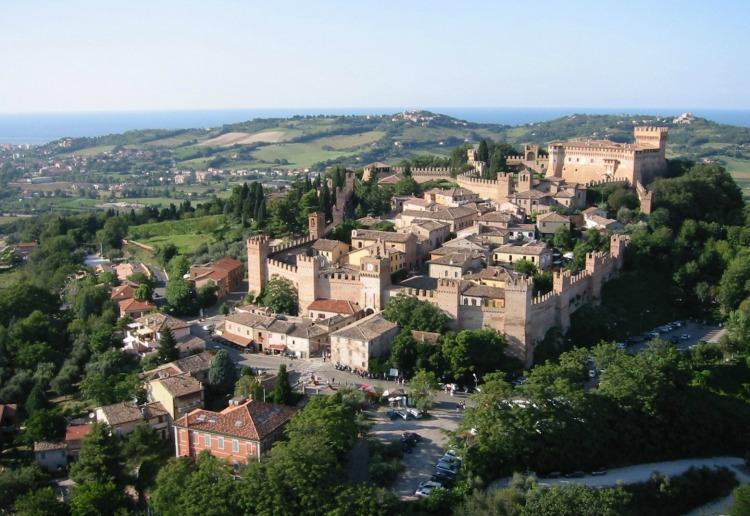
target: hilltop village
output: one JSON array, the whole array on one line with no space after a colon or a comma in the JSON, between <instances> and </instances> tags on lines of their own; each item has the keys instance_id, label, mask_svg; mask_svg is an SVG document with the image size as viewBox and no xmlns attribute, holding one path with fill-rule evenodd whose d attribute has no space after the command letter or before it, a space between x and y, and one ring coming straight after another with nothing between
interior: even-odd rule
<instances>
[{"instance_id":1,"label":"hilltop village","mask_svg":"<svg viewBox=\"0 0 750 516\"><path fill-rule=\"evenodd\" d=\"M314 322L319 335L331 333L330 344L302 350L286 344L292 352L303 357L313 353L330 353L333 360L355 369L367 371L369 358L388 356L389 344L381 339L371 349L359 350L360 340L334 337L342 323L319 317L335 314L318 307L346 306L351 318L367 317L353 326L376 326L389 299L402 295L429 302L448 315L455 329L490 328L507 335L510 353L531 366L535 345L552 326L567 331L572 311L599 298L603 283L615 276L622 265L627 238L618 234L619 222L606 218L599 208L586 206L586 186L604 183L619 183L636 188L644 211L650 210L650 194L643 185L665 171L666 128L636 128L635 142L629 145L600 140L554 142L547 156L542 157L538 146L526 145L523 155L507 157L510 171L499 174L496 180L480 179L489 163L479 160L476 147L467 151L470 168L456 179L458 187L426 190L422 197L397 196L392 199L394 231L352 229L351 244L326 238L327 230L322 212L309 215L308 236L276 245L263 235L247 240L249 292L259 294L274 276L289 279L297 290L300 315ZM605 233L610 242L609 250L588 253L583 270L573 273L562 266L564 258L544 241L561 229L568 232L572 226ZM363 181L376 177L379 184L395 183L407 173L418 182L452 177L448 168L405 169L376 162L364 168ZM254 341L262 348L264 324L260 319L230 316L228 320L245 328L225 332L224 338L239 343ZM551 291L536 292L532 278L513 267L523 260L537 269L554 273ZM582 216L561 215L569 209L582 211ZM366 216L360 223L374 225Z\"/></svg>"}]
</instances>

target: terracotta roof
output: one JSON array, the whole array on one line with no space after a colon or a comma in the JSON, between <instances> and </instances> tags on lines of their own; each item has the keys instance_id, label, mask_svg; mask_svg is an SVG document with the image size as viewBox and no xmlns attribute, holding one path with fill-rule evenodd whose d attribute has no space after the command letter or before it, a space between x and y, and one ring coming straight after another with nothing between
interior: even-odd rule
<instances>
[{"instance_id":1,"label":"terracotta roof","mask_svg":"<svg viewBox=\"0 0 750 516\"><path fill-rule=\"evenodd\" d=\"M554 222L564 222L569 223L570 221L569 217L567 217L553 211L537 216L537 221Z\"/></svg>"},{"instance_id":2,"label":"terracotta roof","mask_svg":"<svg viewBox=\"0 0 750 516\"><path fill-rule=\"evenodd\" d=\"M345 300L331 299L317 299L308 306L308 310L311 310L327 312L331 312L339 314L354 314L360 311L361 309L357 303Z\"/></svg>"},{"instance_id":3,"label":"terracotta roof","mask_svg":"<svg viewBox=\"0 0 750 516\"><path fill-rule=\"evenodd\" d=\"M110 299L122 298L123 299L128 298L132 298L134 295L134 288L131 286L126 284L114 287L111 293Z\"/></svg>"},{"instance_id":4,"label":"terracotta roof","mask_svg":"<svg viewBox=\"0 0 750 516\"><path fill-rule=\"evenodd\" d=\"M453 187L447 189L433 188L424 193L427 194L440 195L453 197L472 196L479 196L472 191L462 187Z\"/></svg>"},{"instance_id":5,"label":"terracotta roof","mask_svg":"<svg viewBox=\"0 0 750 516\"><path fill-rule=\"evenodd\" d=\"M337 247L342 246L348 247L347 245L337 240L323 239L319 239L314 242L312 247L316 250L323 251L334 251Z\"/></svg>"},{"instance_id":6,"label":"terracotta roof","mask_svg":"<svg viewBox=\"0 0 750 516\"><path fill-rule=\"evenodd\" d=\"M258 314L243 312L230 315L226 317L226 321L250 327L260 327L264 328L269 326L275 320L275 316L269 316Z\"/></svg>"},{"instance_id":7,"label":"terracotta roof","mask_svg":"<svg viewBox=\"0 0 750 516\"><path fill-rule=\"evenodd\" d=\"M409 278L408 278L401 282L401 285L405 287L423 290L435 290L437 287L438 280L435 278L427 276L414 276Z\"/></svg>"},{"instance_id":8,"label":"terracotta roof","mask_svg":"<svg viewBox=\"0 0 750 516\"><path fill-rule=\"evenodd\" d=\"M403 204L409 204L419 206L428 207L436 205L430 200L421 198L413 197L406 200L404 200Z\"/></svg>"},{"instance_id":9,"label":"terracotta roof","mask_svg":"<svg viewBox=\"0 0 750 516\"><path fill-rule=\"evenodd\" d=\"M225 339L233 343L241 346L246 347L252 343L252 339L248 337L236 335L236 334L226 331L224 331L221 336Z\"/></svg>"},{"instance_id":10,"label":"terracotta roof","mask_svg":"<svg viewBox=\"0 0 750 516\"><path fill-rule=\"evenodd\" d=\"M462 295L472 297L479 297L497 299L504 299L504 289L499 287L472 284L472 285L462 292Z\"/></svg>"},{"instance_id":11,"label":"terracotta roof","mask_svg":"<svg viewBox=\"0 0 750 516\"><path fill-rule=\"evenodd\" d=\"M413 338L418 342L427 342L436 345L441 335L440 333L431 332L415 330L411 330L410 332Z\"/></svg>"},{"instance_id":12,"label":"terracotta roof","mask_svg":"<svg viewBox=\"0 0 750 516\"><path fill-rule=\"evenodd\" d=\"M481 255L479 254L467 252L452 252L454 253L445 254L433 260L427 262L431 264L453 266L458 267L463 267L481 259Z\"/></svg>"},{"instance_id":13,"label":"terracotta roof","mask_svg":"<svg viewBox=\"0 0 750 516\"><path fill-rule=\"evenodd\" d=\"M383 179L378 180L378 184L394 184L398 182L401 178L401 176L397 175L394 174L383 178Z\"/></svg>"},{"instance_id":14,"label":"terracotta roof","mask_svg":"<svg viewBox=\"0 0 750 516\"><path fill-rule=\"evenodd\" d=\"M207 370L209 369L213 358L212 354L204 351L204 352L175 360L171 363L182 372L192 373Z\"/></svg>"},{"instance_id":15,"label":"terracotta roof","mask_svg":"<svg viewBox=\"0 0 750 516\"><path fill-rule=\"evenodd\" d=\"M34 442L33 449L34 452L41 452L59 450L68 448L66 442L57 442L41 441L37 441L39 442Z\"/></svg>"},{"instance_id":16,"label":"terracotta roof","mask_svg":"<svg viewBox=\"0 0 750 516\"><path fill-rule=\"evenodd\" d=\"M121 314L125 314L129 312L144 312L156 309L156 305L148 301L142 301L133 298L129 299L124 299L118 302L119 309Z\"/></svg>"},{"instance_id":17,"label":"terracotta roof","mask_svg":"<svg viewBox=\"0 0 750 516\"><path fill-rule=\"evenodd\" d=\"M476 272L465 275L464 279L469 281L490 280L506 280L515 277L518 273L502 266L490 266L482 269Z\"/></svg>"},{"instance_id":18,"label":"terracotta roof","mask_svg":"<svg viewBox=\"0 0 750 516\"><path fill-rule=\"evenodd\" d=\"M201 409L195 410L175 421L175 426L203 432L219 434L227 436L259 441L269 435L288 421L294 415L295 411L292 407L256 401L249 401L241 405L228 407L221 412L217 412Z\"/></svg>"},{"instance_id":19,"label":"terracotta roof","mask_svg":"<svg viewBox=\"0 0 750 516\"><path fill-rule=\"evenodd\" d=\"M352 239L373 240L373 241L380 240L384 242L393 242L404 243L415 237L410 233L400 233L362 229L352 230ZM430 213L428 212L415 212L418 213Z\"/></svg>"},{"instance_id":20,"label":"terracotta roof","mask_svg":"<svg viewBox=\"0 0 750 516\"><path fill-rule=\"evenodd\" d=\"M143 405L140 407L142 411L143 415L147 420L155 418L161 416L166 416L169 414L162 404L158 401L154 401Z\"/></svg>"},{"instance_id":21,"label":"terracotta roof","mask_svg":"<svg viewBox=\"0 0 750 516\"><path fill-rule=\"evenodd\" d=\"M121 402L110 405L100 407L99 410L101 410L105 417L107 422L110 426L114 426L139 420L143 417L141 412L137 405L133 402L129 401L127 402Z\"/></svg>"},{"instance_id":22,"label":"terracotta roof","mask_svg":"<svg viewBox=\"0 0 750 516\"><path fill-rule=\"evenodd\" d=\"M176 340L176 346L178 350L182 353L188 352L197 349L205 349L206 342L203 338L193 335L188 335Z\"/></svg>"},{"instance_id":23,"label":"terracotta roof","mask_svg":"<svg viewBox=\"0 0 750 516\"><path fill-rule=\"evenodd\" d=\"M451 221L462 218L475 215L478 210L462 206L456 207L444 208L434 211L403 210L402 215L410 216L423 219Z\"/></svg>"},{"instance_id":24,"label":"terracotta roof","mask_svg":"<svg viewBox=\"0 0 750 516\"><path fill-rule=\"evenodd\" d=\"M379 313L375 313L356 322L333 333L332 336L336 336L354 340L369 341L378 337L394 329L398 328L398 325L387 320Z\"/></svg>"},{"instance_id":25,"label":"terracotta roof","mask_svg":"<svg viewBox=\"0 0 750 516\"><path fill-rule=\"evenodd\" d=\"M507 213L496 211L492 211L482 215L480 218L481 221L486 222L503 222L508 223L516 219L512 215Z\"/></svg>"},{"instance_id":26,"label":"terracotta roof","mask_svg":"<svg viewBox=\"0 0 750 516\"><path fill-rule=\"evenodd\" d=\"M66 430L65 441L77 441L82 439L90 433L92 426L91 424L84 424L80 425L71 425L67 426Z\"/></svg>"},{"instance_id":27,"label":"terracotta roof","mask_svg":"<svg viewBox=\"0 0 750 516\"><path fill-rule=\"evenodd\" d=\"M145 315L137 319L135 322L149 328L158 333L159 332L166 327L173 329L179 329L189 327L188 323L169 315L161 313L154 313Z\"/></svg>"},{"instance_id":28,"label":"terracotta roof","mask_svg":"<svg viewBox=\"0 0 750 516\"><path fill-rule=\"evenodd\" d=\"M496 251L505 253L529 255L540 255L551 251L547 248L545 244L537 242L532 242L522 245L507 244L499 247Z\"/></svg>"},{"instance_id":29,"label":"terracotta roof","mask_svg":"<svg viewBox=\"0 0 750 516\"><path fill-rule=\"evenodd\" d=\"M424 229L428 231L434 231L443 228L447 228L450 226L447 224L439 221L433 220L424 220L422 221L413 221L411 225L417 226Z\"/></svg>"},{"instance_id":30,"label":"terracotta roof","mask_svg":"<svg viewBox=\"0 0 750 516\"><path fill-rule=\"evenodd\" d=\"M160 378L151 381L160 383L167 391L170 394L175 397L179 397L196 393L201 392L203 388L201 383L188 373L182 373L182 374Z\"/></svg>"},{"instance_id":31,"label":"terracotta roof","mask_svg":"<svg viewBox=\"0 0 750 516\"><path fill-rule=\"evenodd\" d=\"M242 262L233 258L225 256L221 258L212 262L213 267L225 270L230 271L234 270L238 268L245 268Z\"/></svg>"}]
</instances>

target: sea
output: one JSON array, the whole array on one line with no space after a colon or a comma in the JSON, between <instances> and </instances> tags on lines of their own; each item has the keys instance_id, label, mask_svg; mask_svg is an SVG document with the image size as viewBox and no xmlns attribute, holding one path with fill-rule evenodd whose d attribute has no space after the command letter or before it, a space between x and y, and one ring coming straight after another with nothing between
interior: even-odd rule
<instances>
[{"instance_id":1,"label":"sea","mask_svg":"<svg viewBox=\"0 0 750 516\"><path fill-rule=\"evenodd\" d=\"M136 129L163 129L208 128L260 118L318 115L373 115L390 114L417 108L382 107L378 108L307 108L207 110L57 113L0 114L0 144L42 144L65 137L91 137L124 132ZM472 122L520 125L549 120L573 114L595 114L676 116L686 111L719 123L750 127L750 110L671 108L578 108L572 107L542 108L492 107L425 107L419 108Z\"/></svg>"}]
</instances>

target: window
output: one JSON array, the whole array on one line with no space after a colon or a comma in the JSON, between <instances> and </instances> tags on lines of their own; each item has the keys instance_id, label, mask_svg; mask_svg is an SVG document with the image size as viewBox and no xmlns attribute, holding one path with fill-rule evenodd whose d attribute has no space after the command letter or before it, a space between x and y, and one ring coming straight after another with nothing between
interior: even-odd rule
<instances>
[{"instance_id":1,"label":"window","mask_svg":"<svg viewBox=\"0 0 750 516\"><path fill-rule=\"evenodd\" d=\"M219 450L223 450L224 448L224 438L222 437L218 437L218 448Z\"/></svg>"},{"instance_id":2,"label":"window","mask_svg":"<svg viewBox=\"0 0 750 516\"><path fill-rule=\"evenodd\" d=\"M239 443L237 439L233 439L232 442L232 450L234 453L238 453L239 451Z\"/></svg>"},{"instance_id":3,"label":"window","mask_svg":"<svg viewBox=\"0 0 750 516\"><path fill-rule=\"evenodd\" d=\"M457 278L458 276L458 272L456 272L458 271L454 272L454 278Z\"/></svg>"},{"instance_id":4,"label":"window","mask_svg":"<svg viewBox=\"0 0 750 516\"><path fill-rule=\"evenodd\" d=\"M206 448L210 448L211 446L211 435L209 434L205 434L204 437L204 445Z\"/></svg>"}]
</instances>

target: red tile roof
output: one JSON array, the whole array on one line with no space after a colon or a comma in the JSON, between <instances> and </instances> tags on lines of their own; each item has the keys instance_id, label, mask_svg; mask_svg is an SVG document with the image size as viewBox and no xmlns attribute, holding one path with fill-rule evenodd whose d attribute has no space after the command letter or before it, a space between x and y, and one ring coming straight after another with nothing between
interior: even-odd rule
<instances>
[{"instance_id":1,"label":"red tile roof","mask_svg":"<svg viewBox=\"0 0 750 516\"><path fill-rule=\"evenodd\" d=\"M125 299L118 302L119 308L121 314L140 312L144 312L155 309L156 307L154 304L147 301L141 301L134 299Z\"/></svg>"},{"instance_id":2,"label":"red tile roof","mask_svg":"<svg viewBox=\"0 0 750 516\"><path fill-rule=\"evenodd\" d=\"M294 415L295 411L292 407L256 401L249 401L241 405L228 407L221 412L217 412L201 409L197 409L175 421L175 426L209 433L213 433L257 441L261 440L283 425Z\"/></svg>"},{"instance_id":3,"label":"red tile roof","mask_svg":"<svg viewBox=\"0 0 750 516\"><path fill-rule=\"evenodd\" d=\"M81 425L69 425L66 430L65 441L77 441L82 439L90 433L92 425L88 424L83 424Z\"/></svg>"},{"instance_id":4,"label":"red tile roof","mask_svg":"<svg viewBox=\"0 0 750 516\"><path fill-rule=\"evenodd\" d=\"M231 271L240 268L244 267L243 263L237 260L227 256L225 256L212 263L215 268Z\"/></svg>"},{"instance_id":5,"label":"red tile roof","mask_svg":"<svg viewBox=\"0 0 750 516\"><path fill-rule=\"evenodd\" d=\"M119 298L122 299L132 298L134 295L134 290L132 286L126 284L115 287L112 291L110 298L113 299Z\"/></svg>"},{"instance_id":6,"label":"red tile roof","mask_svg":"<svg viewBox=\"0 0 750 516\"><path fill-rule=\"evenodd\" d=\"M342 314L354 314L360 311L361 309L357 303L351 302L346 300L330 299L317 299L308 306L308 310L312 310Z\"/></svg>"}]
</instances>

